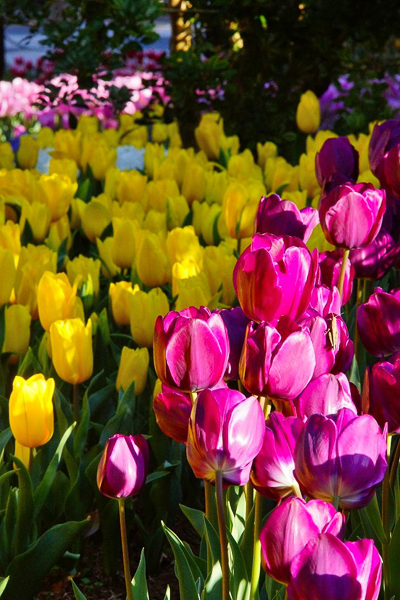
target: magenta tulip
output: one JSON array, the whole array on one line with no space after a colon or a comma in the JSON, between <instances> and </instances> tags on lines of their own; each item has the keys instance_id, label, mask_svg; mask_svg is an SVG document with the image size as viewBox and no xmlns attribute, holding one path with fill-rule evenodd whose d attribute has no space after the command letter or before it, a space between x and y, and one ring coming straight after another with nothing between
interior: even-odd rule
<instances>
[{"instance_id":1,"label":"magenta tulip","mask_svg":"<svg viewBox=\"0 0 400 600\"><path fill-rule=\"evenodd\" d=\"M229 351L229 343L228 334L222 318L219 314L212 313L205 306L198 309L191 307L179 313L172 311L164 317L160 316L156 320L154 340L154 361L157 374L162 383L187 392L201 390L216 385L223 377L228 363Z\"/></svg>"},{"instance_id":2,"label":"magenta tulip","mask_svg":"<svg viewBox=\"0 0 400 600\"><path fill-rule=\"evenodd\" d=\"M339 185L335 187L325 196L321 198L319 210L321 226L326 238L331 244L340 248L350 249L366 246L374 240L380 229L386 206L386 196L384 190L375 189L371 184L360 183Z\"/></svg>"},{"instance_id":3,"label":"magenta tulip","mask_svg":"<svg viewBox=\"0 0 400 600\"><path fill-rule=\"evenodd\" d=\"M342 373L335 375L331 373L325 373L310 382L300 395L294 402L299 417L303 419L308 418L317 413L324 415L336 414L341 408L347 408L357 415L357 409L352 396L352 392L356 397L359 404L360 401L354 385L352 390L350 384L346 376Z\"/></svg>"},{"instance_id":4,"label":"magenta tulip","mask_svg":"<svg viewBox=\"0 0 400 600\"><path fill-rule=\"evenodd\" d=\"M284 417L282 413L273 412L267 420L262 448L254 460L251 475L252 485L263 495L273 500L278 500L289 495L300 494L299 485L294 476L294 455L295 445L300 434L304 427L303 421L295 417Z\"/></svg>"},{"instance_id":5,"label":"magenta tulip","mask_svg":"<svg viewBox=\"0 0 400 600\"><path fill-rule=\"evenodd\" d=\"M374 241L362 248L350 250L350 260L354 268L356 277L360 278L376 280L384 276L392 266L400 253L400 247L395 242L389 233L381 229Z\"/></svg>"},{"instance_id":6,"label":"magenta tulip","mask_svg":"<svg viewBox=\"0 0 400 600\"><path fill-rule=\"evenodd\" d=\"M318 500L312 500L307 503L302 499L293 497L285 500L271 512L261 532L261 543L264 569L270 577L287 585L291 578L290 568L294 559L304 548L307 543L312 540L322 532L328 532L334 537L343 533L344 525L344 519L341 513L337 512L331 504Z\"/></svg>"},{"instance_id":7,"label":"magenta tulip","mask_svg":"<svg viewBox=\"0 0 400 600\"><path fill-rule=\"evenodd\" d=\"M298 396L312 378L316 364L315 351L309 330L294 323L281 321L279 330L265 323L258 324L251 322L247 328L245 341L239 367L240 379L247 390L253 394L277 399L292 400ZM292 368L301 364L301 369Z\"/></svg>"},{"instance_id":8,"label":"magenta tulip","mask_svg":"<svg viewBox=\"0 0 400 600\"><path fill-rule=\"evenodd\" d=\"M307 328L310 333L310 337L313 345L316 362L312 376L312 379L318 377L324 373L327 373L334 367L336 354L338 353L340 346L339 341L336 342L331 330L331 317L326 319L318 315L305 318L300 321L300 326ZM341 317L337 316L335 322L341 320Z\"/></svg>"},{"instance_id":9,"label":"magenta tulip","mask_svg":"<svg viewBox=\"0 0 400 600\"><path fill-rule=\"evenodd\" d=\"M382 571L382 561L374 544L373 540L364 539L354 542L343 542L330 532L324 532L311 539L302 551L295 556L290 567L291 577L287 591L289 600L322 600L339 600L376 600L379 596Z\"/></svg>"},{"instance_id":10,"label":"magenta tulip","mask_svg":"<svg viewBox=\"0 0 400 600\"><path fill-rule=\"evenodd\" d=\"M239 380L239 362L245 338L246 328L249 322L248 318L244 313L240 306L229 309L222 309L217 311L222 318L228 333L229 345L229 355L227 367L224 376L225 380Z\"/></svg>"},{"instance_id":11,"label":"magenta tulip","mask_svg":"<svg viewBox=\"0 0 400 600\"><path fill-rule=\"evenodd\" d=\"M377 287L367 302L361 305L357 312L357 323L360 337L367 351L374 356L381 357L388 356L400 350L400 287L389 292L385 292L382 288Z\"/></svg>"},{"instance_id":12,"label":"magenta tulip","mask_svg":"<svg viewBox=\"0 0 400 600\"><path fill-rule=\"evenodd\" d=\"M170 387L162 383L162 392L156 396L153 401L153 407L157 423L161 430L169 437L178 442L186 443L188 434L189 419L192 408L192 402L191 395Z\"/></svg>"},{"instance_id":13,"label":"magenta tulip","mask_svg":"<svg viewBox=\"0 0 400 600\"><path fill-rule=\"evenodd\" d=\"M149 455L149 450L146 440L143 435L127 436L116 434L110 438L107 442L98 467L97 474L97 484L100 491L105 496L116 499L129 497L138 494L145 483L148 469Z\"/></svg>"},{"instance_id":14,"label":"magenta tulip","mask_svg":"<svg viewBox=\"0 0 400 600\"><path fill-rule=\"evenodd\" d=\"M267 233L279 236L285 235L299 237L303 242L307 242L311 235L313 230L319 222L319 218L318 211L311 207L306 207L300 211L293 202L286 200L282 200L277 194L273 194L267 197L262 196L259 205L255 223L255 233Z\"/></svg>"},{"instance_id":15,"label":"magenta tulip","mask_svg":"<svg viewBox=\"0 0 400 600\"><path fill-rule=\"evenodd\" d=\"M312 255L300 239L288 236L278 237L268 234L255 234L251 243L240 256L234 269L233 282L240 304L244 312L251 320L259 322L264 321L274 324L283 316L287 315L295 320L303 315L309 304L316 279L318 267L317 262L317 250Z\"/></svg>"},{"instance_id":16,"label":"magenta tulip","mask_svg":"<svg viewBox=\"0 0 400 600\"><path fill-rule=\"evenodd\" d=\"M324 187L325 183L330 181L334 175L341 175L348 181L356 181L359 173L359 154L347 137L340 137L338 138L330 138L325 141L320 150L316 155L315 165L316 169L316 176L320 187Z\"/></svg>"},{"instance_id":17,"label":"magenta tulip","mask_svg":"<svg viewBox=\"0 0 400 600\"><path fill-rule=\"evenodd\" d=\"M354 355L354 345L349 336L349 332L344 320L336 315L330 315L327 319L328 327L330 332L329 335L331 338L331 343L338 345L338 349L335 358L335 362L331 370L331 372L335 374L347 372L350 369Z\"/></svg>"},{"instance_id":18,"label":"magenta tulip","mask_svg":"<svg viewBox=\"0 0 400 600\"><path fill-rule=\"evenodd\" d=\"M214 484L217 470L222 472L224 485L243 485L248 482L252 463L262 446L265 426L263 411L257 399L253 397L246 397L238 391L227 389L205 390L198 395L193 407L189 423L189 431L187 443L187 459L196 477Z\"/></svg>"},{"instance_id":19,"label":"magenta tulip","mask_svg":"<svg viewBox=\"0 0 400 600\"><path fill-rule=\"evenodd\" d=\"M389 120L379 125L380 124L376 124L372 133L369 146L369 159L371 170L378 179L385 190L396 197L400 197L400 171L399 167L400 161L400 122L395 120Z\"/></svg>"},{"instance_id":20,"label":"magenta tulip","mask_svg":"<svg viewBox=\"0 0 400 600\"><path fill-rule=\"evenodd\" d=\"M397 354L392 362L378 362L372 368L369 378L369 406L363 407L365 411L372 415L383 428L387 422L389 434L400 433L400 354Z\"/></svg>"},{"instance_id":21,"label":"magenta tulip","mask_svg":"<svg viewBox=\"0 0 400 600\"><path fill-rule=\"evenodd\" d=\"M342 303L338 289L335 285L331 288L324 285L316 285L312 293L309 306L306 313L307 316L312 316L317 313L321 316L326 317L332 313L340 316Z\"/></svg>"},{"instance_id":22,"label":"magenta tulip","mask_svg":"<svg viewBox=\"0 0 400 600\"><path fill-rule=\"evenodd\" d=\"M319 259L319 263L321 280L321 284L325 285L330 288L334 286L338 286L343 257L343 251L327 251L320 254ZM350 299L353 287L353 282L355 275L355 271L350 260L347 260L345 268L342 297L342 304L346 304Z\"/></svg>"},{"instance_id":23,"label":"magenta tulip","mask_svg":"<svg viewBox=\"0 0 400 600\"><path fill-rule=\"evenodd\" d=\"M295 451L295 476L308 496L334 502L335 497L343 509L362 508L370 502L377 486L382 481L387 468L386 449L387 427L382 431L374 418L370 415L356 416L352 410L343 407L336 415L324 416L318 413L310 416L303 431L300 435Z\"/></svg>"}]
</instances>

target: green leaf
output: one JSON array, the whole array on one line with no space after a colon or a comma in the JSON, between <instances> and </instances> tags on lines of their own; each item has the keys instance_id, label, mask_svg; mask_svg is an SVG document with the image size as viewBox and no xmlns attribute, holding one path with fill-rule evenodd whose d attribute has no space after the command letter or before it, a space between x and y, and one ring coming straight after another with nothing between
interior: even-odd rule
<instances>
[{"instance_id":1,"label":"green leaf","mask_svg":"<svg viewBox=\"0 0 400 600\"><path fill-rule=\"evenodd\" d=\"M83 399L82 409L79 420L79 422L74 439L74 456L77 461L79 461L83 454L86 443L88 433L90 424L90 409L89 405L88 396L86 392Z\"/></svg>"},{"instance_id":2,"label":"green leaf","mask_svg":"<svg viewBox=\"0 0 400 600\"><path fill-rule=\"evenodd\" d=\"M188 562L183 544L179 538L162 522L162 526L165 534L171 546L175 559L175 568L179 582L180 600L200 600L200 598L193 575Z\"/></svg>"},{"instance_id":3,"label":"green leaf","mask_svg":"<svg viewBox=\"0 0 400 600\"><path fill-rule=\"evenodd\" d=\"M232 596L237 600L247 600L250 593L251 585L251 573L248 573L244 559L238 544L232 534L228 530L227 533L228 541L230 545L232 553L232 561L230 583L230 588L232 592Z\"/></svg>"},{"instance_id":4,"label":"green leaf","mask_svg":"<svg viewBox=\"0 0 400 600\"><path fill-rule=\"evenodd\" d=\"M165 600L170 600L170 588L168 584L165 594L164 599Z\"/></svg>"},{"instance_id":5,"label":"green leaf","mask_svg":"<svg viewBox=\"0 0 400 600\"><path fill-rule=\"evenodd\" d=\"M383 528L382 521L379 508L377 499L375 494L373 498L369 504L365 507L360 510L362 521L365 517L372 528L374 534L373 536L376 542L385 543L386 537Z\"/></svg>"},{"instance_id":6,"label":"green leaf","mask_svg":"<svg viewBox=\"0 0 400 600\"><path fill-rule=\"evenodd\" d=\"M71 581L74 593L76 600L86 600L86 598L72 579Z\"/></svg>"},{"instance_id":7,"label":"green leaf","mask_svg":"<svg viewBox=\"0 0 400 600\"><path fill-rule=\"evenodd\" d=\"M12 456L12 459L17 468L17 472L19 487L18 497L17 516L15 529L14 548L14 557L27 550L30 544L30 540L34 524L34 502L32 482L29 474L24 464L19 458Z\"/></svg>"},{"instance_id":8,"label":"green leaf","mask_svg":"<svg viewBox=\"0 0 400 600\"><path fill-rule=\"evenodd\" d=\"M41 366L40 364L34 355L33 351L30 346L18 368L17 374L22 377L27 378L37 373L41 373Z\"/></svg>"},{"instance_id":9,"label":"green leaf","mask_svg":"<svg viewBox=\"0 0 400 600\"><path fill-rule=\"evenodd\" d=\"M50 463L40 483L34 493L35 509L35 519L38 515L42 508L53 483L62 455L66 443L75 426L74 422L64 434Z\"/></svg>"},{"instance_id":10,"label":"green leaf","mask_svg":"<svg viewBox=\"0 0 400 600\"><path fill-rule=\"evenodd\" d=\"M190 522L200 537L203 538L205 534L205 516L204 512L199 510L184 506L185 505L180 505L181 510Z\"/></svg>"},{"instance_id":11,"label":"green leaf","mask_svg":"<svg viewBox=\"0 0 400 600\"><path fill-rule=\"evenodd\" d=\"M2 596L5 589L7 585L9 580L9 575L8 577L2 578L0 581L0 596Z\"/></svg>"},{"instance_id":12,"label":"green leaf","mask_svg":"<svg viewBox=\"0 0 400 600\"><path fill-rule=\"evenodd\" d=\"M6 429L0 433L0 463L1 461L2 463L4 450L7 444L11 438L12 437L12 433L10 428L8 428Z\"/></svg>"},{"instance_id":13,"label":"green leaf","mask_svg":"<svg viewBox=\"0 0 400 600\"><path fill-rule=\"evenodd\" d=\"M389 598L393 594L396 598L400 598L400 576L398 568L399 557L400 553L400 519L398 519L394 528L389 546L388 559L389 585Z\"/></svg>"},{"instance_id":14,"label":"green leaf","mask_svg":"<svg viewBox=\"0 0 400 600\"><path fill-rule=\"evenodd\" d=\"M139 564L131 583L132 593L133 597L141 598L139 600L149 600L149 596L148 591L146 577L146 565L144 553L144 549L142 549Z\"/></svg>"},{"instance_id":15,"label":"green leaf","mask_svg":"<svg viewBox=\"0 0 400 600\"><path fill-rule=\"evenodd\" d=\"M71 547L73 543L89 526L89 522L85 520L80 522L69 522L57 525L53 527L42 535L26 552L16 557L7 568L6 575L10 575L10 579L3 595L6 600L30 600L39 589L40 585L42 579L61 558L67 550Z\"/></svg>"}]
</instances>

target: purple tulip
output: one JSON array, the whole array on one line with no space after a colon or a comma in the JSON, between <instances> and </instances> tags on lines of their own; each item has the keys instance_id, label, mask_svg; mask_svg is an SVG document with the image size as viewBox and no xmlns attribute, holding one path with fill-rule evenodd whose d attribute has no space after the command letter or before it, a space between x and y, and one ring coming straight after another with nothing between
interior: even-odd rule
<instances>
[{"instance_id":1,"label":"purple tulip","mask_svg":"<svg viewBox=\"0 0 400 600\"><path fill-rule=\"evenodd\" d=\"M300 325L307 328L310 332L310 336L314 349L316 362L313 374L312 379L318 377L324 373L328 373L333 367L335 363L335 358L340 346L339 341L335 342L331 329L331 318L324 318L318 315L305 318L300 321ZM336 321L343 320L338 315Z\"/></svg>"},{"instance_id":2,"label":"purple tulip","mask_svg":"<svg viewBox=\"0 0 400 600\"><path fill-rule=\"evenodd\" d=\"M273 412L267 420L262 448L254 460L251 475L252 485L263 495L273 500L278 500L289 495L300 494L299 485L294 476L294 453L295 445L304 425L301 419L294 417L284 417L280 412Z\"/></svg>"},{"instance_id":3,"label":"purple tulip","mask_svg":"<svg viewBox=\"0 0 400 600\"><path fill-rule=\"evenodd\" d=\"M342 408L347 408L357 415L357 409L352 397L352 390L349 382L346 376L342 373L335 375L331 373L325 373L310 382L300 395L294 402L298 416L303 419L307 418L316 413L327 415L335 414ZM358 389L354 386L353 390ZM358 403L360 398L357 398Z\"/></svg>"},{"instance_id":4,"label":"purple tulip","mask_svg":"<svg viewBox=\"0 0 400 600\"><path fill-rule=\"evenodd\" d=\"M320 254L319 259L319 263L321 279L321 284L325 285L330 288L338 285L342 262L343 256L343 251L327 251ZM347 260L344 278L342 301L345 305L350 299L353 287L353 282L355 275L355 271L350 260Z\"/></svg>"},{"instance_id":5,"label":"purple tulip","mask_svg":"<svg viewBox=\"0 0 400 600\"><path fill-rule=\"evenodd\" d=\"M325 196L321 199L319 210L321 226L326 238L331 244L340 248L352 249L368 245L374 240L381 227L382 221L386 206L385 191L376 189L370 184L360 183L339 185L335 187Z\"/></svg>"},{"instance_id":6,"label":"purple tulip","mask_svg":"<svg viewBox=\"0 0 400 600\"><path fill-rule=\"evenodd\" d=\"M192 402L191 395L162 384L162 392L156 396L153 401L153 407L157 423L161 430L169 437L176 441L186 444L188 433L189 420L192 407Z\"/></svg>"},{"instance_id":7,"label":"purple tulip","mask_svg":"<svg viewBox=\"0 0 400 600\"><path fill-rule=\"evenodd\" d=\"M335 362L331 370L331 372L335 374L347 372L350 368L354 355L354 346L353 342L350 338L348 329L343 319L334 314L327 317L327 321L331 339L333 344L338 345L337 352L335 358Z\"/></svg>"},{"instance_id":8,"label":"purple tulip","mask_svg":"<svg viewBox=\"0 0 400 600\"><path fill-rule=\"evenodd\" d=\"M279 236L285 235L299 237L303 242L307 242L311 235L313 230L319 222L319 215L316 209L309 207L299 210L293 202L281 199L279 195L272 193L269 197L262 196L259 205L255 223L255 233L267 233Z\"/></svg>"},{"instance_id":9,"label":"purple tulip","mask_svg":"<svg viewBox=\"0 0 400 600\"><path fill-rule=\"evenodd\" d=\"M330 532L322 532L310 540L302 551L295 556L290 568L291 578L287 591L289 600L322 600L338 600L376 600L379 595L382 571L382 560L372 540L363 539L355 542L343 542Z\"/></svg>"},{"instance_id":10,"label":"purple tulip","mask_svg":"<svg viewBox=\"0 0 400 600\"><path fill-rule=\"evenodd\" d=\"M331 504L318 500L312 500L307 503L302 499L293 497L285 500L271 512L261 532L260 536L264 569L270 577L287 585L291 578L290 568L294 559L304 548L307 543L315 538L322 532L328 532L334 537L343 533L344 525L344 519L341 513L337 512Z\"/></svg>"},{"instance_id":11,"label":"purple tulip","mask_svg":"<svg viewBox=\"0 0 400 600\"><path fill-rule=\"evenodd\" d=\"M258 322L265 321L276 323L280 317L286 315L295 320L303 315L308 306L314 286L318 270L317 259L317 250L311 254L305 245L300 239L288 236L278 237L268 234L255 234L250 245L246 248L239 258L234 269L233 282L240 304L245 314L251 319Z\"/></svg>"},{"instance_id":12,"label":"purple tulip","mask_svg":"<svg viewBox=\"0 0 400 600\"><path fill-rule=\"evenodd\" d=\"M312 378L316 365L316 361L314 348L309 330L294 323L282 320L279 324L279 330L265 323L257 324L252 322L248 325L239 367L240 379L247 390L253 394L279 399L292 400L297 397ZM301 364L301 369L292 368Z\"/></svg>"},{"instance_id":13,"label":"purple tulip","mask_svg":"<svg viewBox=\"0 0 400 600\"><path fill-rule=\"evenodd\" d=\"M400 249L396 244L390 234L383 229L381 229L374 241L362 248L350 250L350 260L354 268L355 272L357 278L371 279L374 280L379 279L387 273L400 253Z\"/></svg>"},{"instance_id":14,"label":"purple tulip","mask_svg":"<svg viewBox=\"0 0 400 600\"><path fill-rule=\"evenodd\" d=\"M157 374L162 383L186 392L201 390L216 385L222 378L226 370L229 354L229 343L228 334L222 318L219 314L211 313L207 307L196 308L191 307L180 312L171 311L165 317L159 316L156 322L154 340L154 361Z\"/></svg>"},{"instance_id":15,"label":"purple tulip","mask_svg":"<svg viewBox=\"0 0 400 600\"><path fill-rule=\"evenodd\" d=\"M243 485L248 482L252 463L262 446L265 426L263 411L257 399L253 397L246 397L238 391L227 389L205 390L198 395L193 407L189 423L189 431L187 443L187 455L188 461L196 477L214 484L216 471L222 471L224 485Z\"/></svg>"},{"instance_id":16,"label":"purple tulip","mask_svg":"<svg viewBox=\"0 0 400 600\"><path fill-rule=\"evenodd\" d=\"M382 288L376 287L374 292L366 303L361 304L357 312L357 323L360 337L367 351L374 356L381 357L388 356L400 350L400 287L389 292L385 292Z\"/></svg>"},{"instance_id":17,"label":"purple tulip","mask_svg":"<svg viewBox=\"0 0 400 600\"><path fill-rule=\"evenodd\" d=\"M116 499L121 498L126 498L138 494L145 483L148 469L149 455L149 450L146 440L143 435L127 436L116 434L110 438L107 442L98 467L97 474L97 484L100 491L105 496Z\"/></svg>"},{"instance_id":18,"label":"purple tulip","mask_svg":"<svg viewBox=\"0 0 400 600\"><path fill-rule=\"evenodd\" d=\"M218 311L223 320L228 333L229 343L229 355L227 367L224 376L226 380L239 380L239 362L244 342L247 324L249 323L249 319L244 313L240 306L229 309L222 309Z\"/></svg>"},{"instance_id":19,"label":"purple tulip","mask_svg":"<svg viewBox=\"0 0 400 600\"><path fill-rule=\"evenodd\" d=\"M300 484L310 497L331 501L338 497L340 507L346 509L365 507L370 502L377 486L383 479L387 467L386 448L387 428L382 432L376 420L371 415L356 416L352 410L343 407L336 415L324 416L320 414L314 414L308 420L304 430L300 435L295 452L295 475Z\"/></svg>"},{"instance_id":20,"label":"purple tulip","mask_svg":"<svg viewBox=\"0 0 400 600\"><path fill-rule=\"evenodd\" d=\"M332 313L340 316L342 303L338 289L335 285L331 288L324 285L316 285L311 296L309 308L307 309L306 316L312 316L316 314L325 317Z\"/></svg>"},{"instance_id":21,"label":"purple tulip","mask_svg":"<svg viewBox=\"0 0 400 600\"><path fill-rule=\"evenodd\" d=\"M378 362L372 368L369 378L369 406L363 407L365 411L372 415L383 428L387 422L389 434L396 433L400 433L400 354L397 354L393 362Z\"/></svg>"},{"instance_id":22,"label":"purple tulip","mask_svg":"<svg viewBox=\"0 0 400 600\"><path fill-rule=\"evenodd\" d=\"M324 187L325 182L330 181L334 175L339 174L343 176L349 181L356 181L359 174L359 153L352 145L347 137L339 137L337 138L331 138L326 140L320 150L316 155L315 165L316 171L316 177L321 188Z\"/></svg>"},{"instance_id":23,"label":"purple tulip","mask_svg":"<svg viewBox=\"0 0 400 600\"><path fill-rule=\"evenodd\" d=\"M379 180L383 188L396 197L400 197L400 172L399 168L400 160L399 156L400 150L400 122L395 120L388 120L380 125L376 124L372 133L369 146L369 159L371 170Z\"/></svg>"}]
</instances>

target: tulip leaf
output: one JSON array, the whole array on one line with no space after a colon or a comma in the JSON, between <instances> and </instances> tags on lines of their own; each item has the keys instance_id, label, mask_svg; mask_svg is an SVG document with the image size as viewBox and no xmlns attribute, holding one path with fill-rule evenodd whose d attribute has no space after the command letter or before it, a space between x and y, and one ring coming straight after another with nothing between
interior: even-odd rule
<instances>
[{"instance_id":1,"label":"tulip leaf","mask_svg":"<svg viewBox=\"0 0 400 600\"><path fill-rule=\"evenodd\" d=\"M71 581L75 598L77 599L75 600L86 600L86 598L82 592L80 591L78 587L73 580L72 578Z\"/></svg>"},{"instance_id":2,"label":"tulip leaf","mask_svg":"<svg viewBox=\"0 0 400 600\"><path fill-rule=\"evenodd\" d=\"M17 468L17 472L19 487L18 497L17 516L15 527L14 550L14 557L27 550L31 541L31 536L34 525L34 502L32 482L29 474L24 464L19 458L12 456L12 459Z\"/></svg>"},{"instance_id":3,"label":"tulip leaf","mask_svg":"<svg viewBox=\"0 0 400 600\"><path fill-rule=\"evenodd\" d=\"M29 347L22 361L19 365L17 375L22 377L27 378L37 373L41 373L41 366L40 364L34 355L33 351L31 347Z\"/></svg>"},{"instance_id":4,"label":"tulip leaf","mask_svg":"<svg viewBox=\"0 0 400 600\"><path fill-rule=\"evenodd\" d=\"M205 583L202 598L202 600L220 600L222 597L222 570L220 561L216 561L218 562L213 563L211 571Z\"/></svg>"},{"instance_id":5,"label":"tulip leaf","mask_svg":"<svg viewBox=\"0 0 400 600\"><path fill-rule=\"evenodd\" d=\"M10 428L8 428L6 429L0 433L0 463L1 461L2 463L4 450L7 444L11 438L12 437L12 433Z\"/></svg>"},{"instance_id":6,"label":"tulip leaf","mask_svg":"<svg viewBox=\"0 0 400 600\"><path fill-rule=\"evenodd\" d=\"M11 577L3 595L6 600L30 600L38 590L42 579L61 558L79 536L87 529L89 524L88 520L77 522L69 522L57 525L47 531L24 553L16 557L7 568L6 574Z\"/></svg>"},{"instance_id":7,"label":"tulip leaf","mask_svg":"<svg viewBox=\"0 0 400 600\"><path fill-rule=\"evenodd\" d=\"M86 392L83 399L82 410L80 415L79 422L74 439L74 456L77 461L81 458L84 451L90 424L90 409L89 405L88 396Z\"/></svg>"},{"instance_id":8,"label":"tulip leaf","mask_svg":"<svg viewBox=\"0 0 400 600\"><path fill-rule=\"evenodd\" d=\"M168 584L165 594L164 599L165 600L170 600L170 588Z\"/></svg>"},{"instance_id":9,"label":"tulip leaf","mask_svg":"<svg viewBox=\"0 0 400 600\"><path fill-rule=\"evenodd\" d=\"M286 588L283 584L279 583L267 575L266 576L265 583L265 587L267 591L268 596L268 600L283 600L285 596L285 592Z\"/></svg>"},{"instance_id":10,"label":"tulip leaf","mask_svg":"<svg viewBox=\"0 0 400 600\"><path fill-rule=\"evenodd\" d=\"M146 577L146 565L144 553L144 549L142 549L139 564L131 583L132 595L143 600L149 600L149 596L148 591Z\"/></svg>"},{"instance_id":11,"label":"tulip leaf","mask_svg":"<svg viewBox=\"0 0 400 600\"><path fill-rule=\"evenodd\" d=\"M400 551L400 519L398 519L394 528L389 546L388 559L389 585L389 594L395 595L396 598L400 598L400 576L398 568L399 559Z\"/></svg>"},{"instance_id":12,"label":"tulip leaf","mask_svg":"<svg viewBox=\"0 0 400 600\"><path fill-rule=\"evenodd\" d=\"M248 573L244 559L238 544L232 534L227 530L227 536L232 552L233 559L231 569L230 588L232 592L232 596L237 600L247 600L250 589L251 573Z\"/></svg>"},{"instance_id":13,"label":"tulip leaf","mask_svg":"<svg viewBox=\"0 0 400 600\"><path fill-rule=\"evenodd\" d=\"M200 599L195 580L187 559L183 544L179 538L162 522L162 526L165 534L171 546L175 559L175 567L179 583L180 596L180 600L200 600Z\"/></svg>"},{"instance_id":14,"label":"tulip leaf","mask_svg":"<svg viewBox=\"0 0 400 600\"><path fill-rule=\"evenodd\" d=\"M64 434L50 463L47 468L45 473L40 483L34 492L35 510L34 516L37 517L42 508L53 483L62 455L66 443L75 426L74 422Z\"/></svg>"},{"instance_id":15,"label":"tulip leaf","mask_svg":"<svg viewBox=\"0 0 400 600\"><path fill-rule=\"evenodd\" d=\"M4 573L6 566L12 559L12 549L15 532L15 526L17 510L18 498L17 499L18 492L18 488L11 488L9 491L4 517L1 524L0 531L0 556L1 572ZM10 474L15 472L10 471Z\"/></svg>"},{"instance_id":16,"label":"tulip leaf","mask_svg":"<svg viewBox=\"0 0 400 600\"><path fill-rule=\"evenodd\" d=\"M203 538L205 534L205 516L204 512L197 509L190 508L183 505L179 505L182 511L190 522L193 527L201 538Z\"/></svg>"},{"instance_id":17,"label":"tulip leaf","mask_svg":"<svg viewBox=\"0 0 400 600\"><path fill-rule=\"evenodd\" d=\"M373 537L374 537L375 542L385 543L386 537L383 528L382 521L379 508L377 499L375 494L373 498L369 504L365 507L360 510L361 517L363 521L365 517L372 528L374 533Z\"/></svg>"},{"instance_id":18,"label":"tulip leaf","mask_svg":"<svg viewBox=\"0 0 400 600\"><path fill-rule=\"evenodd\" d=\"M244 531L239 544L240 549L245 562L248 573L251 573L253 560L254 533L254 522L255 506L254 504L247 519Z\"/></svg>"},{"instance_id":19,"label":"tulip leaf","mask_svg":"<svg viewBox=\"0 0 400 600\"><path fill-rule=\"evenodd\" d=\"M0 580L0 596L2 596L5 589L7 585L9 580L9 576L5 577Z\"/></svg>"}]
</instances>

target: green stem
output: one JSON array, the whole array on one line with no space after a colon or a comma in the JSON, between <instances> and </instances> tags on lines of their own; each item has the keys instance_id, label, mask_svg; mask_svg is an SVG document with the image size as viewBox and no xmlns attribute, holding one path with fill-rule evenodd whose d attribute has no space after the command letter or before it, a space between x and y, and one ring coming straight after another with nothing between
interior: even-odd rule
<instances>
[{"instance_id":1,"label":"green stem","mask_svg":"<svg viewBox=\"0 0 400 600\"><path fill-rule=\"evenodd\" d=\"M206 517L209 522L213 523L213 502L212 495L213 493L211 484L207 481L204 480L205 500L205 511ZM209 542L207 537L207 574L211 574L212 565L212 561L211 550Z\"/></svg>"},{"instance_id":2,"label":"green stem","mask_svg":"<svg viewBox=\"0 0 400 600\"><path fill-rule=\"evenodd\" d=\"M389 466L388 466L383 482L382 489L382 522L385 535L385 539L382 545L383 570L384 588L384 599L389 600L390 586L390 574L388 562L388 557L390 538L390 518L389 513L390 507L389 470ZM388 436L387 443L387 461L389 465L390 458L391 436Z\"/></svg>"},{"instance_id":3,"label":"green stem","mask_svg":"<svg viewBox=\"0 0 400 600\"><path fill-rule=\"evenodd\" d=\"M400 437L398 437L395 451L392 463L390 470L389 481L391 487L394 487L396 479L398 466L400 458Z\"/></svg>"},{"instance_id":4,"label":"green stem","mask_svg":"<svg viewBox=\"0 0 400 600\"><path fill-rule=\"evenodd\" d=\"M127 540L126 526L125 513L124 498L118 498L119 511L120 523L121 537L123 558L124 572L127 596L127 600L133 600L131 582L131 575L129 561L128 545Z\"/></svg>"},{"instance_id":5,"label":"green stem","mask_svg":"<svg viewBox=\"0 0 400 600\"><path fill-rule=\"evenodd\" d=\"M228 543L226 531L225 516L223 492L223 472L217 469L215 482L216 494L217 509L219 532L221 551L222 579L222 600L229 600L229 571L228 548Z\"/></svg>"},{"instance_id":6,"label":"green stem","mask_svg":"<svg viewBox=\"0 0 400 600\"><path fill-rule=\"evenodd\" d=\"M350 251L349 249L344 249L341 267L339 279L338 286L339 293L341 298L343 298L343 288L346 269L347 264Z\"/></svg>"},{"instance_id":7,"label":"green stem","mask_svg":"<svg viewBox=\"0 0 400 600\"><path fill-rule=\"evenodd\" d=\"M357 311L359 306L360 306L362 299L363 280L359 278L357 280L356 303L356 314L357 316ZM359 336L359 332L357 323L357 319L356 317L355 324L354 347L354 351L355 357L358 364L358 356Z\"/></svg>"},{"instance_id":8,"label":"green stem","mask_svg":"<svg viewBox=\"0 0 400 600\"><path fill-rule=\"evenodd\" d=\"M261 544L260 537L262 521L263 498L261 494L256 491L255 507L254 526L253 549L253 557L251 583L251 594L250 596L251 600L255 600L259 598L259 584L261 564Z\"/></svg>"},{"instance_id":9,"label":"green stem","mask_svg":"<svg viewBox=\"0 0 400 600\"><path fill-rule=\"evenodd\" d=\"M250 515L253 505L254 500L253 495L254 488L252 486L250 482L249 482L245 484L245 489L244 487L246 499L246 523Z\"/></svg>"},{"instance_id":10,"label":"green stem","mask_svg":"<svg viewBox=\"0 0 400 600\"><path fill-rule=\"evenodd\" d=\"M79 421L79 399L78 390L79 384L73 384L73 418L76 423L80 422ZM76 427L74 430L74 435L76 431Z\"/></svg>"}]
</instances>

